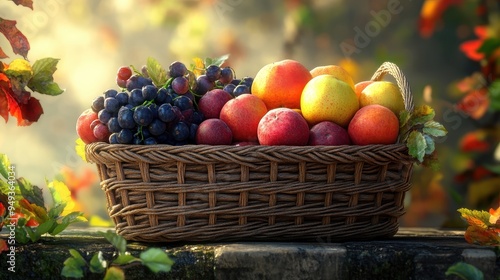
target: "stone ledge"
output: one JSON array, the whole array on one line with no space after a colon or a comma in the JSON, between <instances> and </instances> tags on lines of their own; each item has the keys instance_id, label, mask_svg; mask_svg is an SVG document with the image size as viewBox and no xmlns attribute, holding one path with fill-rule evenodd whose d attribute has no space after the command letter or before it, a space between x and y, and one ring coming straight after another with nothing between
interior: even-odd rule
<instances>
[{"instance_id":1,"label":"stone ledge","mask_svg":"<svg viewBox=\"0 0 500 280\"><path fill-rule=\"evenodd\" d=\"M176 261L171 272L155 274L142 267L134 267L126 269L127 279L299 279L446 279L444 274L448 267L461 260L474 265L483 271L486 279L500 280L500 256L494 248L471 245L465 242L462 231L448 231L426 228L401 228L394 238L382 240L330 243L327 239L319 242L242 242L186 244L150 244L130 242L128 250L134 255L138 255L140 251L153 246L165 249ZM63 279L59 276L65 259L69 257L68 248L79 250L88 261L96 251L102 251L105 257L110 259L114 251L111 245L97 234L98 231L106 231L106 228L72 228L55 237L44 237L40 242L16 247L16 273L9 272L6 265L7 257L5 253L0 255L0 279ZM85 279L102 279L102 275L90 275ZM0 237L7 238L4 230Z\"/></svg>"}]
</instances>

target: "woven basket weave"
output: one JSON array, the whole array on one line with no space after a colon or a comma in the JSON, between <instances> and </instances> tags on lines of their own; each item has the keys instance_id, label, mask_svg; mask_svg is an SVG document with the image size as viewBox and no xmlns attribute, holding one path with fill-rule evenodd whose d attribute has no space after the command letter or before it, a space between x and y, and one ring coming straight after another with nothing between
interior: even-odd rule
<instances>
[{"instance_id":1,"label":"woven basket weave","mask_svg":"<svg viewBox=\"0 0 500 280\"><path fill-rule=\"evenodd\" d=\"M404 144L356 146L228 146L191 145L181 146L157 145L148 146L93 143L86 146L87 159L96 164L101 181L101 187L107 197L107 211L115 224L117 233L129 240L149 242L263 240L269 241L302 240L327 240L331 241L381 238L393 236L399 228L398 219L404 213L404 193L409 190L413 162ZM413 110L412 95L405 77L397 66L391 63L384 63L373 76L371 80L381 80L386 73L395 78L404 96L406 109Z\"/></svg>"}]
</instances>

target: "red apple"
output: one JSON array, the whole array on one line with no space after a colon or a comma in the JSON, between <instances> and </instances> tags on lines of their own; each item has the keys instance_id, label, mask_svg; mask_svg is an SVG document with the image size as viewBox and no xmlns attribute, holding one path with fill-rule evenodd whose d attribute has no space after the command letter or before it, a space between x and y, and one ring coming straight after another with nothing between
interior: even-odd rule
<instances>
[{"instance_id":1,"label":"red apple","mask_svg":"<svg viewBox=\"0 0 500 280\"><path fill-rule=\"evenodd\" d=\"M99 140L94 136L93 129L92 127L91 129L91 123L98 118L98 115L91 109L86 109L78 118L76 124L76 130L78 135L82 140L84 143L89 144L93 142L97 142Z\"/></svg>"},{"instance_id":2,"label":"red apple","mask_svg":"<svg viewBox=\"0 0 500 280\"><path fill-rule=\"evenodd\" d=\"M236 142L247 142L245 141L253 142L257 141L257 128L260 120L267 112L267 108L264 102L256 96L251 94L242 94L235 98L228 101L221 110L220 115L220 119L228 125L233 134L233 141Z\"/></svg>"},{"instance_id":3,"label":"red apple","mask_svg":"<svg viewBox=\"0 0 500 280\"><path fill-rule=\"evenodd\" d=\"M309 127L305 119L297 111L285 107L281 108L276 108L268 111L260 121L258 127L258 140L261 145L279 145L302 146L307 144L309 136Z\"/></svg>"},{"instance_id":4,"label":"red apple","mask_svg":"<svg viewBox=\"0 0 500 280\"><path fill-rule=\"evenodd\" d=\"M199 126L196 133L195 140L197 144L214 145L231 145L233 136L232 132L228 126L222 120L213 118L204 120Z\"/></svg>"},{"instance_id":5,"label":"red apple","mask_svg":"<svg viewBox=\"0 0 500 280\"><path fill-rule=\"evenodd\" d=\"M356 112L348 127L348 133L353 144L358 145L381 144L394 144L397 140L399 132L399 121L397 116L389 109L383 106L376 104L363 107Z\"/></svg>"},{"instance_id":6,"label":"red apple","mask_svg":"<svg viewBox=\"0 0 500 280\"><path fill-rule=\"evenodd\" d=\"M219 118L220 112L222 108L227 102L233 98L231 94L221 89L214 89L209 91L201 97L198 103L199 111L204 115L205 119L215 118Z\"/></svg>"},{"instance_id":7,"label":"red apple","mask_svg":"<svg viewBox=\"0 0 500 280\"><path fill-rule=\"evenodd\" d=\"M310 129L308 145L316 146L319 145L331 146L342 145L349 145L351 142L347 130L333 122L328 121L324 121L315 125Z\"/></svg>"}]
</instances>

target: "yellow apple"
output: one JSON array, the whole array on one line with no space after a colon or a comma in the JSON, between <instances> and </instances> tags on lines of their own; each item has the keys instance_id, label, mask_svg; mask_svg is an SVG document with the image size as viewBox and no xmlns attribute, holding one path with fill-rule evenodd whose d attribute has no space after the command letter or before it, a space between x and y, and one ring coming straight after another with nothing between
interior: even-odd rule
<instances>
[{"instance_id":1,"label":"yellow apple","mask_svg":"<svg viewBox=\"0 0 500 280\"><path fill-rule=\"evenodd\" d=\"M323 66L318 66L311 70L310 72L313 78L314 77L326 74L331 75L345 82L354 89L355 84L354 83L353 79L349 73L343 68L337 65L327 65Z\"/></svg>"},{"instance_id":2,"label":"yellow apple","mask_svg":"<svg viewBox=\"0 0 500 280\"><path fill-rule=\"evenodd\" d=\"M351 119L359 108L359 104L358 99L352 87L343 81L336 78L332 75L319 75L310 80L303 89L300 102L302 115L311 126L323 121L331 121L343 127L347 127Z\"/></svg>"},{"instance_id":3,"label":"yellow apple","mask_svg":"<svg viewBox=\"0 0 500 280\"><path fill-rule=\"evenodd\" d=\"M388 108L398 116L399 116L400 111L405 110L404 100L400 90L397 85L391 82L387 81L376 81L371 83L362 90L359 99L359 103L360 107L364 107L370 105L376 104L381 105Z\"/></svg>"}]
</instances>

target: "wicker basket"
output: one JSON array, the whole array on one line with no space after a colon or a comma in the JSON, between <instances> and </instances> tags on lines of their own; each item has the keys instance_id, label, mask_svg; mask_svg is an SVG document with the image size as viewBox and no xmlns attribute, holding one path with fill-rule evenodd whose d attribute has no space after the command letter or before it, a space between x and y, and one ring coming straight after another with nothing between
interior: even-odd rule
<instances>
[{"instance_id":1,"label":"wicker basket","mask_svg":"<svg viewBox=\"0 0 500 280\"><path fill-rule=\"evenodd\" d=\"M141 145L114 145L103 143L94 143L86 146L87 159L97 165L102 189L106 193L108 214L115 223L117 233L129 240L150 242L264 240L268 241L303 240L326 240L333 241L381 238L394 236L398 229L398 218L404 214L403 196L409 190L413 162L404 144L356 146L219 146L197 145L176 146L162 145L145 146ZM397 66L391 63L384 63L373 76L372 80L380 80L387 73L394 77L403 93L407 110L413 110L412 95L406 79Z\"/></svg>"}]
</instances>

